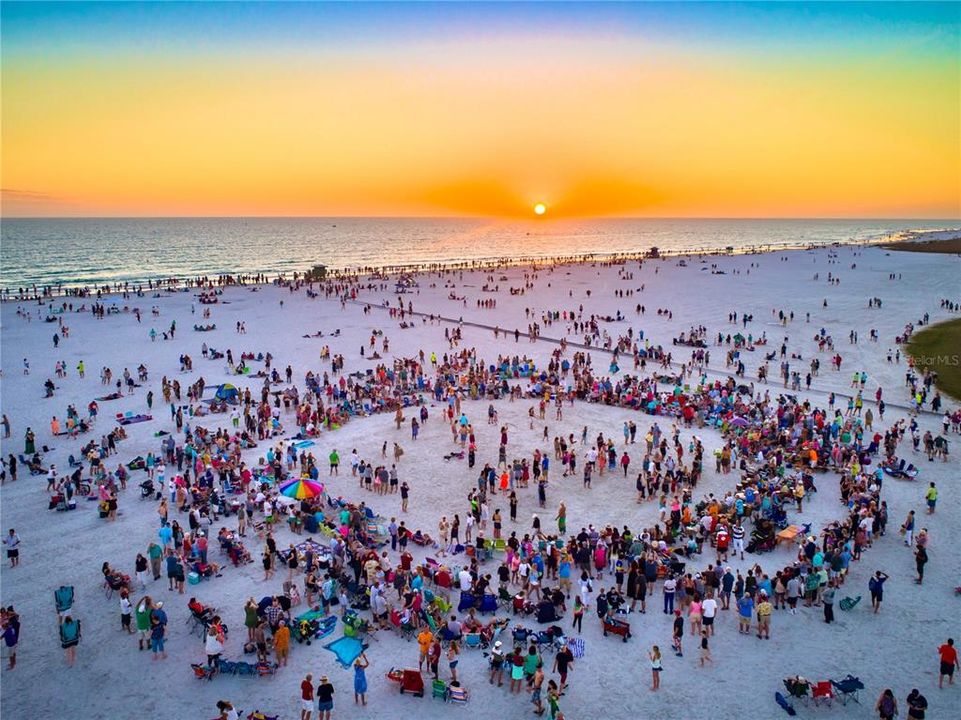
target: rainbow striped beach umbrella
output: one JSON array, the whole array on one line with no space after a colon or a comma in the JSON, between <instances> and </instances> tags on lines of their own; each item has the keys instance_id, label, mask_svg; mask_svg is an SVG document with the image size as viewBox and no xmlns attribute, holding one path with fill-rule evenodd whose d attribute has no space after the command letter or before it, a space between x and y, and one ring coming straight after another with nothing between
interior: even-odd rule
<instances>
[{"instance_id":1,"label":"rainbow striped beach umbrella","mask_svg":"<svg viewBox=\"0 0 961 720\"><path fill-rule=\"evenodd\" d=\"M316 497L320 495L324 492L324 485L311 480L299 478L286 483L279 488L281 493L286 496L295 499L303 499Z\"/></svg>"}]
</instances>

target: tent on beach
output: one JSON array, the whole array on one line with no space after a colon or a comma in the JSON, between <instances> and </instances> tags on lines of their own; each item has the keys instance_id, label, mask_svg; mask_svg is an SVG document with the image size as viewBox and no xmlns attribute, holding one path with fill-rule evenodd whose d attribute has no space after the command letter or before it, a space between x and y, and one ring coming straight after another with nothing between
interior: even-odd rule
<instances>
[{"instance_id":1,"label":"tent on beach","mask_svg":"<svg viewBox=\"0 0 961 720\"><path fill-rule=\"evenodd\" d=\"M239 403L239 391L233 384L226 383L219 386L216 391L215 396L217 400L225 402L234 405Z\"/></svg>"}]
</instances>

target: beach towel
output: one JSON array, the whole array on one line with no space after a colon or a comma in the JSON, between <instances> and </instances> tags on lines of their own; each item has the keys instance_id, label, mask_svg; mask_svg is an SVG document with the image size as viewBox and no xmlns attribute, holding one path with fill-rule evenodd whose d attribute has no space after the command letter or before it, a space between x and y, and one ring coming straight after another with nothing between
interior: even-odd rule
<instances>
[{"instance_id":1,"label":"beach towel","mask_svg":"<svg viewBox=\"0 0 961 720\"><path fill-rule=\"evenodd\" d=\"M350 669L355 661L367 647L358 639L345 636L324 646L327 649L334 653L339 664L346 669Z\"/></svg>"},{"instance_id":2,"label":"beach towel","mask_svg":"<svg viewBox=\"0 0 961 720\"><path fill-rule=\"evenodd\" d=\"M795 716L796 712L793 707L780 692L775 692L775 699L779 706L785 710L789 716Z\"/></svg>"},{"instance_id":3,"label":"beach towel","mask_svg":"<svg viewBox=\"0 0 961 720\"><path fill-rule=\"evenodd\" d=\"M119 424L124 425L139 423L153 420L152 415L142 414L137 415L127 414L123 414L117 413L116 419Z\"/></svg>"}]
</instances>

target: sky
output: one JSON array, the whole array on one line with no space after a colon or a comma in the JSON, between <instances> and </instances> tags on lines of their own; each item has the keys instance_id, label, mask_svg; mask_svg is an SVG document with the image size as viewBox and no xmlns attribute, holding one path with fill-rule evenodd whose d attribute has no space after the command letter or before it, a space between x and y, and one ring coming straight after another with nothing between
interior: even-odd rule
<instances>
[{"instance_id":1,"label":"sky","mask_svg":"<svg viewBox=\"0 0 961 720\"><path fill-rule=\"evenodd\" d=\"M529 217L538 201L548 206L544 217L824 217L959 218L961 209L961 3L648 3L642 4L378 3L1 3L0 176L3 216L446 216Z\"/></svg>"}]
</instances>

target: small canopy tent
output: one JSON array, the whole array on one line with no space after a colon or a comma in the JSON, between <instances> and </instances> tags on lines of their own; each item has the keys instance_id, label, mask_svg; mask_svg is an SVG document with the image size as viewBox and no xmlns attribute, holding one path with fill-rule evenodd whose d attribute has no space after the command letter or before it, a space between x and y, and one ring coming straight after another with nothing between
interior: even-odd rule
<instances>
[{"instance_id":1,"label":"small canopy tent","mask_svg":"<svg viewBox=\"0 0 961 720\"><path fill-rule=\"evenodd\" d=\"M238 404L239 400L239 391L233 384L226 383L219 386L216 391L215 396L217 400L226 402L229 404Z\"/></svg>"}]
</instances>

